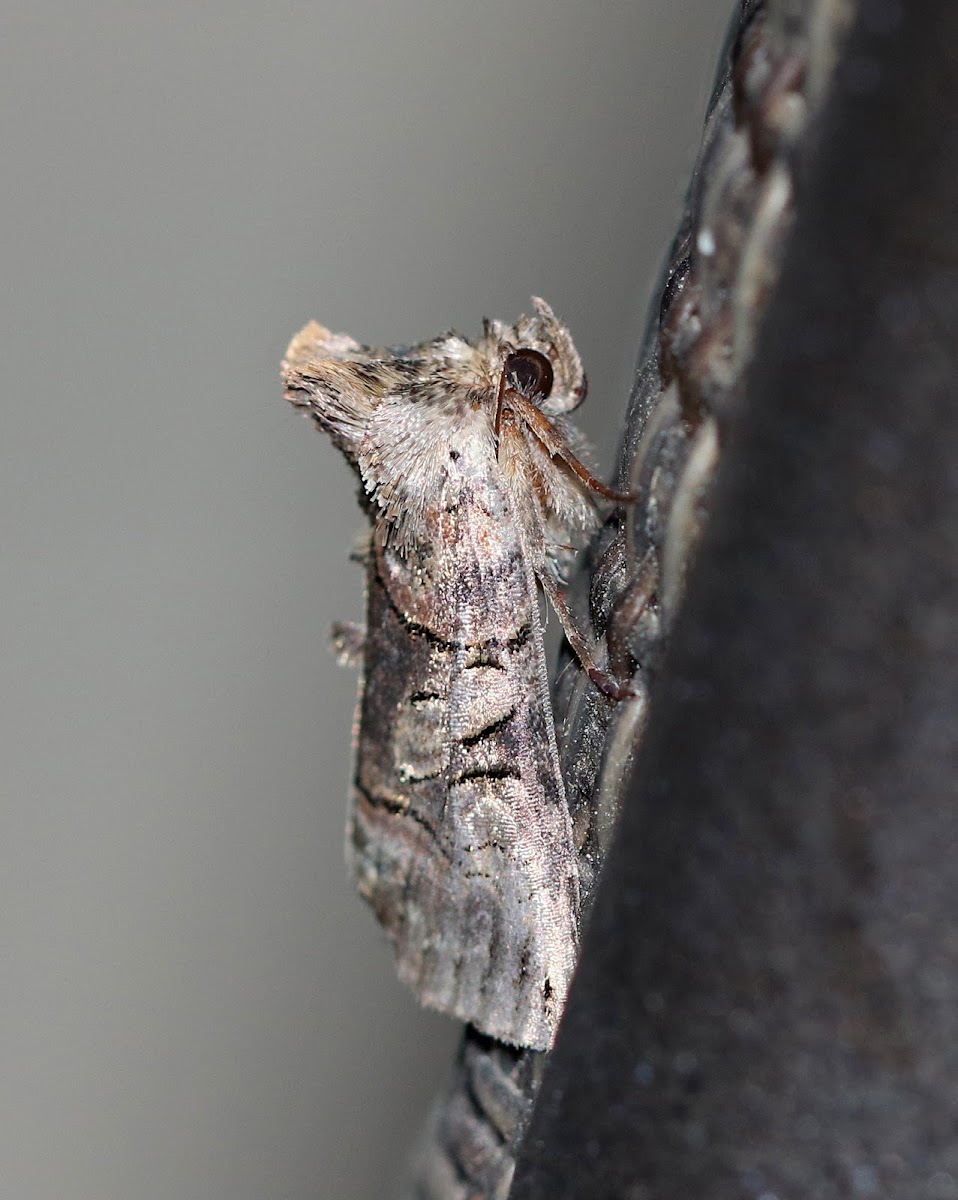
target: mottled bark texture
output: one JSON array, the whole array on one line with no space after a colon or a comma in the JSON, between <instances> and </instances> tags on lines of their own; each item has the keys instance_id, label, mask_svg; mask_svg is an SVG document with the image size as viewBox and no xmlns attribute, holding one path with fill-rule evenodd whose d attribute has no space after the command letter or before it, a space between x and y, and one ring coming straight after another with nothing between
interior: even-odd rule
<instances>
[{"instance_id":1,"label":"mottled bark texture","mask_svg":"<svg viewBox=\"0 0 958 1200\"><path fill-rule=\"evenodd\" d=\"M730 104L751 105L749 77L782 82L766 131L748 131L728 186L773 207L781 168L795 185L795 224L743 393L724 388L723 370L739 343L735 282L714 336L732 352L716 355L689 315L678 320L660 364L686 421L717 419L722 454L708 522L651 699L646 735L592 913L570 999L516 1169L513 1198L709 1198L954 1197L958 1195L958 391L958 7L949 0L862 0L811 142L792 137L780 162L776 141L800 107L784 94L823 48L813 38L776 66L755 51ZM788 40L823 16L822 5L768 6ZM697 234L699 280L722 267L721 220ZM659 388L652 361L636 392L634 415ZM695 249L677 304L702 311L692 283ZM640 444L660 408L654 404L630 441ZM682 364L669 361L690 339L698 349Z\"/></svg>"}]
</instances>

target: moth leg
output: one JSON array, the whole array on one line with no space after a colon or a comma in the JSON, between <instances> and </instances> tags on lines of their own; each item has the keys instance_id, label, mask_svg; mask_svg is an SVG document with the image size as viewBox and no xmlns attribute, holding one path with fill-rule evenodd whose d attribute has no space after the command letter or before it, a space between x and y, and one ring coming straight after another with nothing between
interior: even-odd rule
<instances>
[{"instance_id":1,"label":"moth leg","mask_svg":"<svg viewBox=\"0 0 958 1200\"><path fill-rule=\"evenodd\" d=\"M603 694L616 702L635 697L637 694L628 683L622 683L597 664L585 634L568 605L565 593L552 578L544 574L538 578L562 625L566 636L580 662L590 679Z\"/></svg>"},{"instance_id":2,"label":"moth leg","mask_svg":"<svg viewBox=\"0 0 958 1200\"><path fill-rule=\"evenodd\" d=\"M634 502L638 496L631 492L619 492L606 486L575 456L559 435L547 416L527 398L513 388L507 388L503 394L503 399L507 398L511 410L523 420L529 430L553 458L558 458L591 490L611 501L623 504ZM496 433L498 437L501 402L497 411Z\"/></svg>"},{"instance_id":3,"label":"moth leg","mask_svg":"<svg viewBox=\"0 0 958 1200\"><path fill-rule=\"evenodd\" d=\"M361 665L365 649L366 635L366 629L361 625L351 622L338 622L333 624L330 631L330 646L337 659L339 665L346 667L357 667Z\"/></svg>"}]
</instances>

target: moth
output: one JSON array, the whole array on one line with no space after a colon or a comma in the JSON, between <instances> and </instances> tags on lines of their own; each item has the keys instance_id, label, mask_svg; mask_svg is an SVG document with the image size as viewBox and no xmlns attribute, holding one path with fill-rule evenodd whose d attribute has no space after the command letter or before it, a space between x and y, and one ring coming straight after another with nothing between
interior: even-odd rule
<instances>
[{"instance_id":1,"label":"moth","mask_svg":"<svg viewBox=\"0 0 958 1200\"><path fill-rule=\"evenodd\" d=\"M573 970L579 934L580 889L573 832L560 772L543 645L539 589L550 599L574 648L595 681L613 696L617 688L594 662L587 637L568 611L562 580L576 548L598 524L598 499L629 499L605 487L584 463L589 448L567 417L586 396L586 377L570 335L545 302L534 298L534 314L510 326L488 319L475 345L453 331L409 348L375 349L312 322L292 339L282 366L287 398L315 421L356 470L371 530L364 556L367 572L365 630L341 637L363 663L356 722L354 796L346 841L359 887L393 942L399 975L428 1004L505 1043L542 1050L551 1047Z\"/></svg>"}]
</instances>

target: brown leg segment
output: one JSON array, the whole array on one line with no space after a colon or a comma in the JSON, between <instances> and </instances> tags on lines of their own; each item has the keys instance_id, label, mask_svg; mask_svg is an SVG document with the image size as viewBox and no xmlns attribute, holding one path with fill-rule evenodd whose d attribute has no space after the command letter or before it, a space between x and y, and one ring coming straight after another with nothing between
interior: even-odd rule
<instances>
[{"instance_id":1,"label":"brown leg segment","mask_svg":"<svg viewBox=\"0 0 958 1200\"><path fill-rule=\"evenodd\" d=\"M628 683L623 683L601 668L596 662L586 637L568 605L565 593L554 581L546 576L540 576L540 582L559 619L568 640L589 678L602 693L616 702L634 697L636 693Z\"/></svg>"}]
</instances>

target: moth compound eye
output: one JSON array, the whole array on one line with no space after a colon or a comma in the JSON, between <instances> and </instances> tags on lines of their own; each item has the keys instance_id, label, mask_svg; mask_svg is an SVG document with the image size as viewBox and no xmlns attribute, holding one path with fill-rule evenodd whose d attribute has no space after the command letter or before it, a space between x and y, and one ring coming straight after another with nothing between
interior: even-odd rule
<instances>
[{"instance_id":1,"label":"moth compound eye","mask_svg":"<svg viewBox=\"0 0 958 1200\"><path fill-rule=\"evenodd\" d=\"M510 354L505 362L505 372L508 385L528 399L545 399L550 395L553 384L553 370L548 358L536 350L525 348Z\"/></svg>"}]
</instances>

